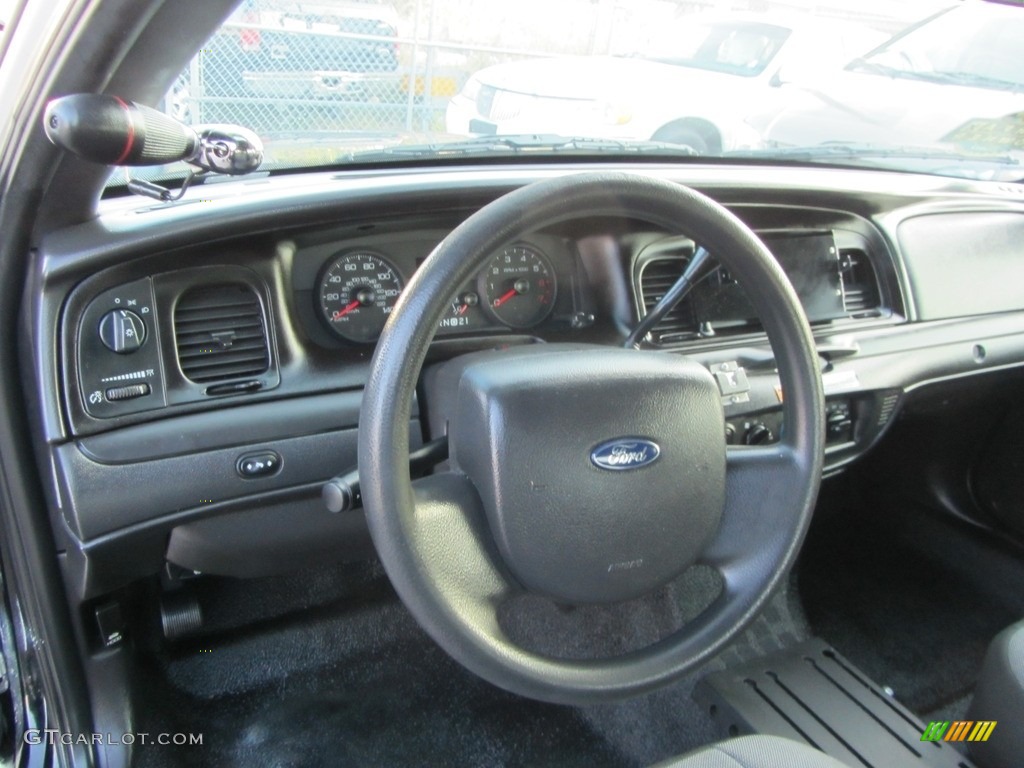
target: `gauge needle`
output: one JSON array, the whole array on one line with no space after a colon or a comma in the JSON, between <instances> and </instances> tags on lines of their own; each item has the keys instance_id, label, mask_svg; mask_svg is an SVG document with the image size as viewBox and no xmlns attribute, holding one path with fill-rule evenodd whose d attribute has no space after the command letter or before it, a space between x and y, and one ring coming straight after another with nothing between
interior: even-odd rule
<instances>
[{"instance_id":1,"label":"gauge needle","mask_svg":"<svg viewBox=\"0 0 1024 768\"><path fill-rule=\"evenodd\" d=\"M333 319L336 320L341 318L360 306L361 302L358 300L352 300L344 309L339 311L334 314Z\"/></svg>"},{"instance_id":2,"label":"gauge needle","mask_svg":"<svg viewBox=\"0 0 1024 768\"><path fill-rule=\"evenodd\" d=\"M515 288L512 288L499 298L493 301L493 307L499 307L518 294Z\"/></svg>"}]
</instances>

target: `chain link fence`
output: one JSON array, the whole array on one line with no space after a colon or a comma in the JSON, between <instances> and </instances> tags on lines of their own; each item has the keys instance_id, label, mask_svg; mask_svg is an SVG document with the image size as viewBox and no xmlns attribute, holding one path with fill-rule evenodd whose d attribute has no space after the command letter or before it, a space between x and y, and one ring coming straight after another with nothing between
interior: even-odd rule
<instances>
[{"instance_id":1,"label":"chain link fence","mask_svg":"<svg viewBox=\"0 0 1024 768\"><path fill-rule=\"evenodd\" d=\"M232 21L225 24L192 61L188 69L180 75L170 96L169 112L187 123L238 123L261 133L340 131L371 128L385 130L401 128L410 116L403 113L403 78L399 68L397 35L317 30L314 24L307 28L268 25L265 20L257 24Z\"/></svg>"},{"instance_id":2,"label":"chain link fence","mask_svg":"<svg viewBox=\"0 0 1024 768\"><path fill-rule=\"evenodd\" d=\"M436 133L444 130L444 108L474 70L496 63L557 52L519 50L495 46L429 42L435 21L418 1L412 19L403 25L411 27L412 36L399 36L399 17L391 5L369 2L302 3L279 0L249 0L207 43L177 79L164 105L167 112L189 124L233 122L270 135Z\"/></svg>"}]
</instances>

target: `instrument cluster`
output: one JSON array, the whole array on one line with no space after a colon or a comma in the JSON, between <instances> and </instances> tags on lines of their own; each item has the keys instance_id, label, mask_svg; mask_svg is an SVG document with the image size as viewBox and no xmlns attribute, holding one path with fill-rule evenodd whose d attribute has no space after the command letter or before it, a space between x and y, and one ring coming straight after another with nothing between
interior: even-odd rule
<instances>
[{"instance_id":1,"label":"instrument cluster","mask_svg":"<svg viewBox=\"0 0 1024 768\"><path fill-rule=\"evenodd\" d=\"M559 239L539 237L512 243L492 254L483 270L452 296L436 332L441 335L499 330L529 330L559 315L557 309L571 299L561 295L562 282L572 284L573 258ZM410 255L408 245L390 250L387 243L342 245L333 250L320 267L310 294L318 322L334 337L347 343L370 344L376 341L413 273L426 259L427 255Z\"/></svg>"}]
</instances>

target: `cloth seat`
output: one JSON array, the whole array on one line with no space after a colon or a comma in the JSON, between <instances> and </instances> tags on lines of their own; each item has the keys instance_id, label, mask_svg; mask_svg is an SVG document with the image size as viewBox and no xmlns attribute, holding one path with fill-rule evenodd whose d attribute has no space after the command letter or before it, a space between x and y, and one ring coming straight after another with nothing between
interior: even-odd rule
<instances>
[{"instance_id":1,"label":"cloth seat","mask_svg":"<svg viewBox=\"0 0 1024 768\"><path fill-rule=\"evenodd\" d=\"M968 721L995 721L996 725L987 741L967 741L968 751L973 760L986 768L1016 768L1021 765L1024 752L1024 634L1024 619L1005 629L995 637L988 648L972 701L967 716Z\"/></svg>"},{"instance_id":2,"label":"cloth seat","mask_svg":"<svg viewBox=\"0 0 1024 768\"><path fill-rule=\"evenodd\" d=\"M687 754L661 762L651 768L850 768L843 763L805 744L777 736L751 735L716 743Z\"/></svg>"}]
</instances>

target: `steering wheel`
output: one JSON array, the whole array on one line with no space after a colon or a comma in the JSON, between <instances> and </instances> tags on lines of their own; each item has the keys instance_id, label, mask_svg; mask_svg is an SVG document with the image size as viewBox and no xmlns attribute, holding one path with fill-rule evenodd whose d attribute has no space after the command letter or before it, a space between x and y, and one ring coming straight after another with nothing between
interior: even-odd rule
<instances>
[{"instance_id":1,"label":"steering wheel","mask_svg":"<svg viewBox=\"0 0 1024 768\"><path fill-rule=\"evenodd\" d=\"M670 682L711 657L757 614L794 561L809 521L821 479L824 444L824 399L813 339L797 296L772 254L738 218L699 192L666 181L620 172L593 172L545 180L511 192L478 211L445 238L415 274L398 301L376 347L361 410L358 456L363 502L375 547L395 590L422 627L457 662L495 685L525 696L558 703L586 704L643 693ZM683 355L587 345L538 344L465 356L445 364L445 390L452 400L448 429L451 469L410 482L408 447L411 403L427 350L450 297L479 272L493 253L526 232L579 216L629 216L696 239L740 280L770 339L786 401L780 442L760 447L726 447L721 396L711 373ZM696 563L717 569L723 585L720 594L698 617L653 645L619 656L597 659L558 659L532 652L511 638L498 621L502 605L523 593L541 594L564 604L612 603L648 594Z\"/></svg>"}]
</instances>

